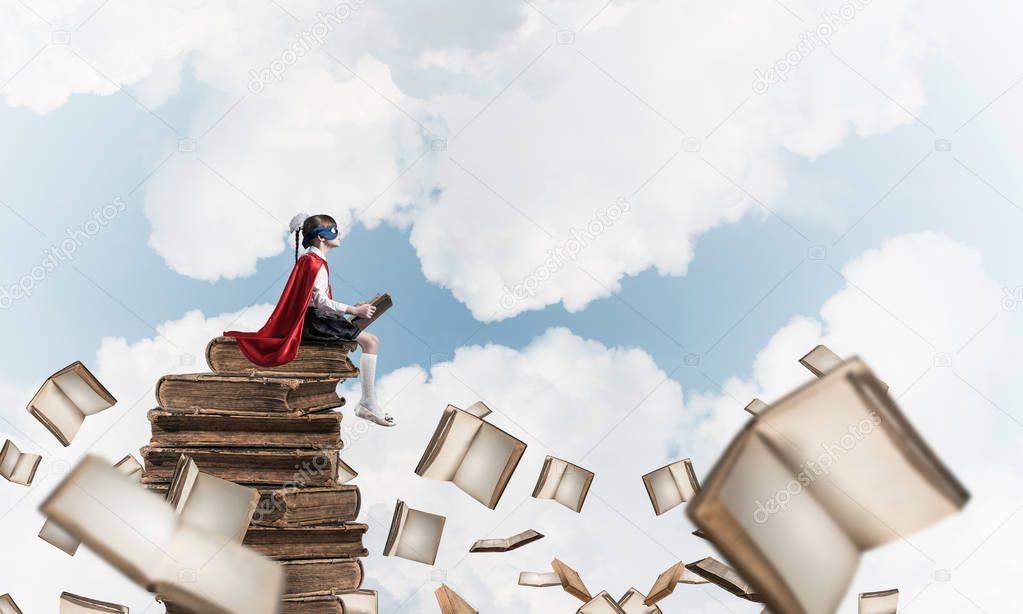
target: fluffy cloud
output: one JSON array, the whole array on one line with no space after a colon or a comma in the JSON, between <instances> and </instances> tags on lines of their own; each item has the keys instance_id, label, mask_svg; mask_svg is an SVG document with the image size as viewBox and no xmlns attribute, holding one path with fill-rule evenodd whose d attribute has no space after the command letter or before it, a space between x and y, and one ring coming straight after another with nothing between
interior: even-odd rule
<instances>
[{"instance_id":1,"label":"fluffy cloud","mask_svg":"<svg viewBox=\"0 0 1023 614\"><path fill-rule=\"evenodd\" d=\"M684 275L700 233L773 205L786 186L782 157L789 152L812 158L837 147L851 130L862 136L882 133L913 119L853 72L869 69L871 81L914 113L925 103L918 76L920 60L933 51L906 2L864 4L851 12L824 2L789 3L800 19L775 4L722 3L696 11L671 3L524 3L512 0L482 8L422 9L397 3L307 1L286 6L294 20L269 3L241 8L231 3L164 2L158 20L115 5L102 8L63 46L50 43L50 28L20 5L7 6L11 53L0 54L0 74L12 74L28 62L4 90L8 102L46 112L75 92L108 94L117 90L90 65L153 107L175 93L183 70L190 68L212 91L177 137L199 138L197 152L176 155L156 173L145 204L154 228L149 242L175 271L206 280L250 275L260 259L281 253L284 223L298 210L327 210L344 223L389 224L408 229L427 278L448 288L481 320L492 321L560 302L573 312L617 289L622 278L652 268L664 275ZM38 11L50 22L73 25L87 17L92 7L81 3ZM245 226L244 244L225 249L218 239L226 223ZM769 69L785 71L785 80L764 87L754 84L755 69L774 81ZM830 33L808 46L807 31ZM220 23L238 24L225 35ZM263 81L263 67L275 75Z\"/></svg>"}]
</instances>

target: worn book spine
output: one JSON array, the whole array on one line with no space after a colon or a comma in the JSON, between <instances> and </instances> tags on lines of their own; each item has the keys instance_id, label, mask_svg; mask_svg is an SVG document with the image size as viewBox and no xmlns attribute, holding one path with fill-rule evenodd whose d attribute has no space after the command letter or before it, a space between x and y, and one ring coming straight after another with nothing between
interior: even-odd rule
<instances>
[{"instance_id":1,"label":"worn book spine","mask_svg":"<svg viewBox=\"0 0 1023 614\"><path fill-rule=\"evenodd\" d=\"M340 523L333 525L319 525L310 527L280 528L251 526L245 536L243 544L263 555L280 560L327 558L350 558L367 556L368 552L363 545L363 537L368 527L361 523Z\"/></svg>"},{"instance_id":2,"label":"worn book spine","mask_svg":"<svg viewBox=\"0 0 1023 614\"><path fill-rule=\"evenodd\" d=\"M338 449L312 450L291 449L281 450L266 449L165 447L146 446L141 449L145 470L142 480L145 484L170 481L179 456L184 453L194 460L200 471L234 482L257 485L287 485L336 486Z\"/></svg>"},{"instance_id":3,"label":"worn book spine","mask_svg":"<svg viewBox=\"0 0 1023 614\"><path fill-rule=\"evenodd\" d=\"M306 526L311 524L353 521L358 515L361 505L361 495L358 487L351 485L340 485L335 487L323 488L296 488L260 491L261 498L252 520L253 524L263 526L288 527Z\"/></svg>"},{"instance_id":4,"label":"worn book spine","mask_svg":"<svg viewBox=\"0 0 1023 614\"><path fill-rule=\"evenodd\" d=\"M259 371L284 374L299 373L314 373L329 374L350 372L355 368L346 354L355 351L358 345L354 342L345 342L334 344L320 344L305 342L301 343L294 359L277 367L262 367L250 362L241 351L234 337L217 337L210 341L206 348L206 361L211 370L218 372L240 372Z\"/></svg>"},{"instance_id":5,"label":"worn book spine","mask_svg":"<svg viewBox=\"0 0 1023 614\"><path fill-rule=\"evenodd\" d=\"M214 446L233 447L338 448L342 445L341 436L341 414L329 411L301 416L286 416L270 413L231 414L206 412L202 410L165 410L157 408L148 412L152 433L151 446Z\"/></svg>"},{"instance_id":6,"label":"worn book spine","mask_svg":"<svg viewBox=\"0 0 1023 614\"><path fill-rule=\"evenodd\" d=\"M264 373L202 374L184 374L166 375L159 380L156 387L156 397L161 408L173 410L198 409L231 413L244 412L266 413L270 412L298 415L340 407L344 401L334 392L338 383L359 373L356 369L350 372L327 375L317 374L291 374L287 376Z\"/></svg>"},{"instance_id":7,"label":"worn book spine","mask_svg":"<svg viewBox=\"0 0 1023 614\"><path fill-rule=\"evenodd\" d=\"M357 558L332 558L328 559L317 559L284 561L280 563L285 575L285 597L293 597L310 596L350 591L360 588L364 575L364 568L361 560Z\"/></svg>"}]
</instances>

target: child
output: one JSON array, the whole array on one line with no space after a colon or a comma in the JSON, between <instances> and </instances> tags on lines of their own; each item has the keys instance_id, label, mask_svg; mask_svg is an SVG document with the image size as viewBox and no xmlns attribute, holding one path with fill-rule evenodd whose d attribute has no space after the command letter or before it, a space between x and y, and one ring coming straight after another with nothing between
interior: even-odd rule
<instances>
[{"instance_id":1,"label":"child","mask_svg":"<svg viewBox=\"0 0 1023 614\"><path fill-rule=\"evenodd\" d=\"M381 409L375 398L374 383L379 341L376 335L360 329L343 316L348 314L371 318L376 308L364 302L348 305L333 300L329 280L329 267L326 261L326 252L340 245L338 228L334 218L324 214L309 216L299 213L291 222L291 229L295 234L295 266L275 309L265 325L257 333L228 331L223 335L236 337L243 353L255 364L270 367L284 364L294 358L302 341L333 343L353 340L363 349L359 365L362 397L354 414L382 426L396 426L396 420ZM307 250L299 257L299 240Z\"/></svg>"}]
</instances>

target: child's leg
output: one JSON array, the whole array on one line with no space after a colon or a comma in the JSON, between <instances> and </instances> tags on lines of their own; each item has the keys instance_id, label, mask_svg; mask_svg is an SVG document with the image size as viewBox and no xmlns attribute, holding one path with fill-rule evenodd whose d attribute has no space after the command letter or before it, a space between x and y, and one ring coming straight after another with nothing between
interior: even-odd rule
<instances>
[{"instance_id":1,"label":"child's leg","mask_svg":"<svg viewBox=\"0 0 1023 614\"><path fill-rule=\"evenodd\" d=\"M355 338L362 351L360 362L360 380L362 396L359 403L360 407L356 413L361 417L369 419L381 425L391 425L395 424L394 418L383 412L376 400L375 393L375 377L379 339L374 334L363 331ZM363 406L368 412L361 411Z\"/></svg>"}]
</instances>

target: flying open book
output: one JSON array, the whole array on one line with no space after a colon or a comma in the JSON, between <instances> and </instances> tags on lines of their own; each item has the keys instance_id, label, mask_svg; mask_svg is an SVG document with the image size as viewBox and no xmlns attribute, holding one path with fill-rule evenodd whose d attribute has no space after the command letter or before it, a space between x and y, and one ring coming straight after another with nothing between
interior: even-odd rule
<instances>
[{"instance_id":1,"label":"flying open book","mask_svg":"<svg viewBox=\"0 0 1023 614\"><path fill-rule=\"evenodd\" d=\"M890 589L890 590L860 593L858 597L858 614L896 614L899 600L899 593L898 589Z\"/></svg>"},{"instance_id":2,"label":"flying open book","mask_svg":"<svg viewBox=\"0 0 1023 614\"><path fill-rule=\"evenodd\" d=\"M516 549L530 543L545 537L533 529L529 529L518 534L508 538L498 538L477 540L470 548L470 552L505 552Z\"/></svg>"},{"instance_id":3,"label":"flying open book","mask_svg":"<svg viewBox=\"0 0 1023 614\"><path fill-rule=\"evenodd\" d=\"M402 501L398 499L384 550L384 556L395 556L430 565L434 564L440 543L446 518L443 516L420 511L410 508Z\"/></svg>"},{"instance_id":4,"label":"flying open book","mask_svg":"<svg viewBox=\"0 0 1023 614\"><path fill-rule=\"evenodd\" d=\"M520 572L518 584L523 586L538 587L560 586L568 593L584 602L589 602L592 598L591 594L576 571L559 560L555 558L551 564L553 572Z\"/></svg>"},{"instance_id":5,"label":"flying open book","mask_svg":"<svg viewBox=\"0 0 1023 614\"><path fill-rule=\"evenodd\" d=\"M687 508L688 515L743 578L762 594L771 611L793 613L834 611L842 599L857 568L862 552L920 530L962 509L970 495L922 439L889 396L886 388L860 359L851 358L779 400L749 422L733 440Z\"/></svg>"},{"instance_id":6,"label":"flying open book","mask_svg":"<svg viewBox=\"0 0 1023 614\"><path fill-rule=\"evenodd\" d=\"M476 403L467 411L449 404L444 410L438 425L415 471L417 475L427 478L451 482L478 501L492 509L496 507L508 483L526 448L526 444L482 419L491 412L483 403Z\"/></svg>"},{"instance_id":7,"label":"flying open book","mask_svg":"<svg viewBox=\"0 0 1023 614\"><path fill-rule=\"evenodd\" d=\"M533 491L532 496L539 499L552 499L577 512L581 510L595 473L566 461L551 456L547 456Z\"/></svg>"},{"instance_id":8,"label":"flying open book","mask_svg":"<svg viewBox=\"0 0 1023 614\"><path fill-rule=\"evenodd\" d=\"M63 529L52 519L47 519L37 536L73 557L81 543L76 537ZM134 457L129 454L116 463L112 468L137 483L141 481L142 466Z\"/></svg>"},{"instance_id":9,"label":"flying open book","mask_svg":"<svg viewBox=\"0 0 1023 614\"><path fill-rule=\"evenodd\" d=\"M125 606L101 601L84 597L70 593L65 592L60 595L60 614L129 614L129 608Z\"/></svg>"},{"instance_id":10,"label":"flying open book","mask_svg":"<svg viewBox=\"0 0 1023 614\"><path fill-rule=\"evenodd\" d=\"M276 614L283 589L283 572L275 562L262 557L228 537L219 536L184 523L171 505L112 468L103 459L89 455L75 467L41 505L41 511L140 586L188 609L213 614Z\"/></svg>"},{"instance_id":11,"label":"flying open book","mask_svg":"<svg viewBox=\"0 0 1023 614\"><path fill-rule=\"evenodd\" d=\"M459 595L455 591L445 584L441 584L435 591L435 595L442 614L479 614L478 611L469 604Z\"/></svg>"},{"instance_id":12,"label":"flying open book","mask_svg":"<svg viewBox=\"0 0 1023 614\"><path fill-rule=\"evenodd\" d=\"M31 485L41 459L39 454L22 453L12 441L8 439L0 450L0 475L11 482L23 485Z\"/></svg>"},{"instance_id":13,"label":"flying open book","mask_svg":"<svg viewBox=\"0 0 1023 614\"><path fill-rule=\"evenodd\" d=\"M705 582L710 582L739 597L754 602L763 602L761 595L734 570L713 557L706 557L699 561L685 565L687 572L691 572L704 579Z\"/></svg>"},{"instance_id":14,"label":"flying open book","mask_svg":"<svg viewBox=\"0 0 1023 614\"><path fill-rule=\"evenodd\" d=\"M697 478L690 459L686 458L672 463L646 474L642 478L649 497L654 508L656 515L660 515L691 499L700 488L699 482Z\"/></svg>"},{"instance_id":15,"label":"flying open book","mask_svg":"<svg viewBox=\"0 0 1023 614\"><path fill-rule=\"evenodd\" d=\"M74 439L86 417L107 409L115 404L116 400L82 362L76 361L47 378L28 404L27 409L38 420L66 447Z\"/></svg>"}]
</instances>

